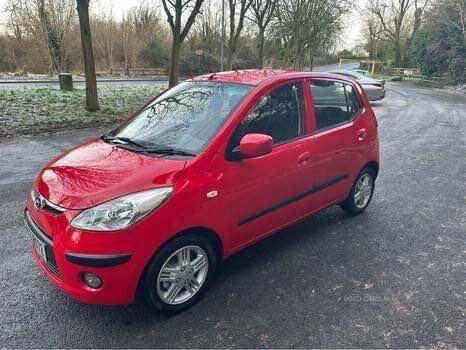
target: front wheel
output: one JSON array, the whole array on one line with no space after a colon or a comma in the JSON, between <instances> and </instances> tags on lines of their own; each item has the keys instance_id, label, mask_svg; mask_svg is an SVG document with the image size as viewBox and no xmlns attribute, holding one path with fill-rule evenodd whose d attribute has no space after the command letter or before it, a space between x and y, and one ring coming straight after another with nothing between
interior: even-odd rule
<instances>
[{"instance_id":1,"label":"front wheel","mask_svg":"<svg viewBox=\"0 0 466 350\"><path fill-rule=\"evenodd\" d=\"M368 206L372 198L373 193L374 189L375 179L375 174L373 170L369 168L364 168L360 173L356 179L352 187L351 191L345 201L341 203L341 207L348 213L351 215L356 215L362 213Z\"/></svg>"},{"instance_id":2,"label":"front wheel","mask_svg":"<svg viewBox=\"0 0 466 350\"><path fill-rule=\"evenodd\" d=\"M178 237L163 247L150 264L147 270L144 281L144 292L147 302L158 311L169 312L177 312L189 307L195 303L202 295L207 288L213 277L217 264L215 251L209 240L199 235L188 235Z\"/></svg>"}]
</instances>

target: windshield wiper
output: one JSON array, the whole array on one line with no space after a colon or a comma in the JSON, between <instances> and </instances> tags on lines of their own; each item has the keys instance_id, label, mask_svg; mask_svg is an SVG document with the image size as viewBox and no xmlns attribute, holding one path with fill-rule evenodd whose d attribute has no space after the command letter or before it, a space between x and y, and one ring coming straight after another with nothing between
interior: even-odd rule
<instances>
[{"instance_id":1,"label":"windshield wiper","mask_svg":"<svg viewBox=\"0 0 466 350\"><path fill-rule=\"evenodd\" d=\"M144 151L148 153L153 153L171 155L177 155L193 157L197 155L191 152L179 149L167 147L162 147L160 148L148 148Z\"/></svg>"},{"instance_id":2,"label":"windshield wiper","mask_svg":"<svg viewBox=\"0 0 466 350\"><path fill-rule=\"evenodd\" d=\"M125 137L116 137L108 135L103 135L102 138L103 140L120 145L126 145L130 144L139 148L138 152L145 153L152 153L170 155L177 155L193 157L197 155L191 152L175 148L169 147L154 147L152 148L137 142L129 138ZM113 142L117 140L117 143Z\"/></svg>"},{"instance_id":3,"label":"windshield wiper","mask_svg":"<svg viewBox=\"0 0 466 350\"><path fill-rule=\"evenodd\" d=\"M142 149L145 150L147 149L147 146L146 146L131 139L126 137L115 137L108 135L103 135L102 138L104 141L108 141L109 142L114 143L114 141L123 142L119 144L130 144L137 147Z\"/></svg>"}]
</instances>

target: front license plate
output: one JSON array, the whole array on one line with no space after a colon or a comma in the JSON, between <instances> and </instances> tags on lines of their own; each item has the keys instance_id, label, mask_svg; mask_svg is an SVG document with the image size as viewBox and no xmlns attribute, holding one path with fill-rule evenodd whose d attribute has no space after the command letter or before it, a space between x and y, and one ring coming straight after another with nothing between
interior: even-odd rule
<instances>
[{"instance_id":1,"label":"front license plate","mask_svg":"<svg viewBox=\"0 0 466 350\"><path fill-rule=\"evenodd\" d=\"M37 253L41 258L42 260L47 261L47 257L46 253L45 244L44 244L38 239L33 235L31 234L33 245Z\"/></svg>"}]
</instances>

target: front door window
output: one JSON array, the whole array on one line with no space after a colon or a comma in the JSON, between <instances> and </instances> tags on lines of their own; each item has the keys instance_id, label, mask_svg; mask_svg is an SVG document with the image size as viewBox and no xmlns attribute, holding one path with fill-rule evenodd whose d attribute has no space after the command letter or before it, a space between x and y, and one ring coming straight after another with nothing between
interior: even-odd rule
<instances>
[{"instance_id":1,"label":"front door window","mask_svg":"<svg viewBox=\"0 0 466 350\"><path fill-rule=\"evenodd\" d=\"M303 92L301 83L296 83L283 86L276 89L262 98L251 113L243 120L234 137L234 147L238 146L241 139L246 133L257 133L266 134L272 137L274 144L280 144L299 137L304 134L305 130L303 121L304 117Z\"/></svg>"}]
</instances>

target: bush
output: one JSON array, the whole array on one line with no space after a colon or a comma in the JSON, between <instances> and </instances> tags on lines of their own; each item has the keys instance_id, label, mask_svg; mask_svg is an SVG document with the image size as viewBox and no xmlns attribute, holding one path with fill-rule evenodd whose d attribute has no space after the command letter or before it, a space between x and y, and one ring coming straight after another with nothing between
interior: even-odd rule
<instances>
[{"instance_id":1,"label":"bush","mask_svg":"<svg viewBox=\"0 0 466 350\"><path fill-rule=\"evenodd\" d=\"M168 50L162 42L156 39L154 39L149 42L149 44L143 48L140 54L140 59L147 65L151 67L162 68L168 69L169 58L168 55Z\"/></svg>"},{"instance_id":2,"label":"bush","mask_svg":"<svg viewBox=\"0 0 466 350\"><path fill-rule=\"evenodd\" d=\"M196 52L186 48L182 50L182 54L180 60L180 71L181 75L188 76L195 76L204 73L215 72L219 70L220 64L219 60L214 56L205 51L200 55L196 55Z\"/></svg>"},{"instance_id":3,"label":"bush","mask_svg":"<svg viewBox=\"0 0 466 350\"><path fill-rule=\"evenodd\" d=\"M449 80L453 83L459 85L463 85L464 81L465 59L464 56L456 56L450 60L449 68L448 73L449 71Z\"/></svg>"}]
</instances>

